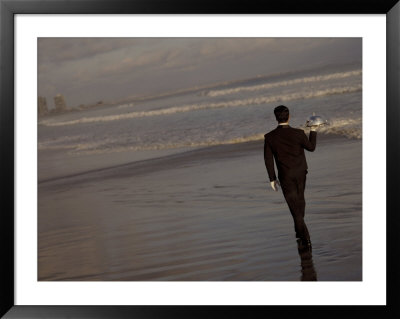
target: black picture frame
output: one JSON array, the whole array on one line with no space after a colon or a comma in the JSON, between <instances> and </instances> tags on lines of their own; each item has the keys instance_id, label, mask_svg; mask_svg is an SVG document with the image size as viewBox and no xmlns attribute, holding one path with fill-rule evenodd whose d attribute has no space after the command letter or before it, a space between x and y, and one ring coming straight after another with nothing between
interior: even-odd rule
<instances>
[{"instance_id":1,"label":"black picture frame","mask_svg":"<svg viewBox=\"0 0 400 319\"><path fill-rule=\"evenodd\" d=\"M324 0L296 0L266 1L254 2L250 1L233 3L211 1L145 0L54 0L50 1L28 0L0 0L1 45L0 60L0 179L2 186L0 217L0 240L3 245L0 266L0 315L6 318L147 318L182 317L186 318L201 317L229 317L233 315L243 317L304 317L321 316L328 318L370 317L375 318L400 318L400 312L398 303L399 269L398 253L399 233L397 229L399 225L399 205L396 198L397 182L399 178L399 170L397 166L400 161L399 152L400 120L400 68L399 63L400 49L400 3L396 0ZM386 140L382 144L386 143L386 172L387 182L386 186L387 254L387 306L191 306L23 306L14 304L14 173L14 23L14 14L149 14L328 14L385 14L387 23L386 36L387 44L387 95Z\"/></svg>"}]
</instances>

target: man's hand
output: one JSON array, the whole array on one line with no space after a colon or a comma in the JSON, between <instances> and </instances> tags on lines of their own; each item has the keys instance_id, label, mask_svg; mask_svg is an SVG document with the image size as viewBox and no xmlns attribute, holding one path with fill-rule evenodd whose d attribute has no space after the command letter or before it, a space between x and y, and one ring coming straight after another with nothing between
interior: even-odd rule
<instances>
[{"instance_id":1,"label":"man's hand","mask_svg":"<svg viewBox=\"0 0 400 319\"><path fill-rule=\"evenodd\" d=\"M312 131L316 131L318 127L317 125L313 125L315 126L311 126L310 129Z\"/></svg>"},{"instance_id":2,"label":"man's hand","mask_svg":"<svg viewBox=\"0 0 400 319\"><path fill-rule=\"evenodd\" d=\"M277 187L281 185L280 184L278 180L273 180L275 181L270 182L271 186L274 191L278 191L279 188Z\"/></svg>"}]
</instances>

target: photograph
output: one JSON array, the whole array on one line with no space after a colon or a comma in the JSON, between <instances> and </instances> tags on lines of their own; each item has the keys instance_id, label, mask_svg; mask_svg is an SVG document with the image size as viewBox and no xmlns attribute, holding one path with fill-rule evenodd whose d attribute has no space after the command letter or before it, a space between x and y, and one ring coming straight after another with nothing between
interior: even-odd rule
<instances>
[{"instance_id":1,"label":"photograph","mask_svg":"<svg viewBox=\"0 0 400 319\"><path fill-rule=\"evenodd\" d=\"M41 37L37 39L37 111L38 281L363 281L362 216L363 39L355 37L272 38L262 37L190 37L95 38Z\"/></svg>"},{"instance_id":2,"label":"photograph","mask_svg":"<svg viewBox=\"0 0 400 319\"><path fill-rule=\"evenodd\" d=\"M5 244L0 265L0 318L161 318L264 317L389 318L399 318L397 241L398 216L399 108L400 5L397 0L368 1L247 2L243 4L210 2L97 0L45 1L0 0L0 120L2 200L0 237Z\"/></svg>"}]
</instances>

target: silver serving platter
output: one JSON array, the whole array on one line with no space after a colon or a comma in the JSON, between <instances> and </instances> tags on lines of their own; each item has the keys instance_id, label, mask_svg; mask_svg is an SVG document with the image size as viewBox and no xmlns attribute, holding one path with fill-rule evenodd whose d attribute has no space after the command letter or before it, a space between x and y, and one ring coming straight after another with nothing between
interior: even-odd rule
<instances>
[{"instance_id":1,"label":"silver serving platter","mask_svg":"<svg viewBox=\"0 0 400 319\"><path fill-rule=\"evenodd\" d=\"M321 116L313 115L314 116L310 116L306 122L306 126L309 127L316 126L327 125L328 123L328 121L323 119Z\"/></svg>"}]
</instances>

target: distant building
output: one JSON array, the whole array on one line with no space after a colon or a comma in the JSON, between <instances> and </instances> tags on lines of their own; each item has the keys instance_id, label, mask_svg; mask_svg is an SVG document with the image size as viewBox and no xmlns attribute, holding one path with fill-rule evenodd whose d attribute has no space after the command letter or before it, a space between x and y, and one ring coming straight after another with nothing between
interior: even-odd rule
<instances>
[{"instance_id":1,"label":"distant building","mask_svg":"<svg viewBox=\"0 0 400 319\"><path fill-rule=\"evenodd\" d=\"M57 94L54 98L55 107L56 111L63 111L67 109L64 96L60 94Z\"/></svg>"},{"instance_id":2,"label":"distant building","mask_svg":"<svg viewBox=\"0 0 400 319\"><path fill-rule=\"evenodd\" d=\"M48 113L48 111L47 102L45 97L39 96L38 99L38 115L43 115Z\"/></svg>"}]
</instances>

